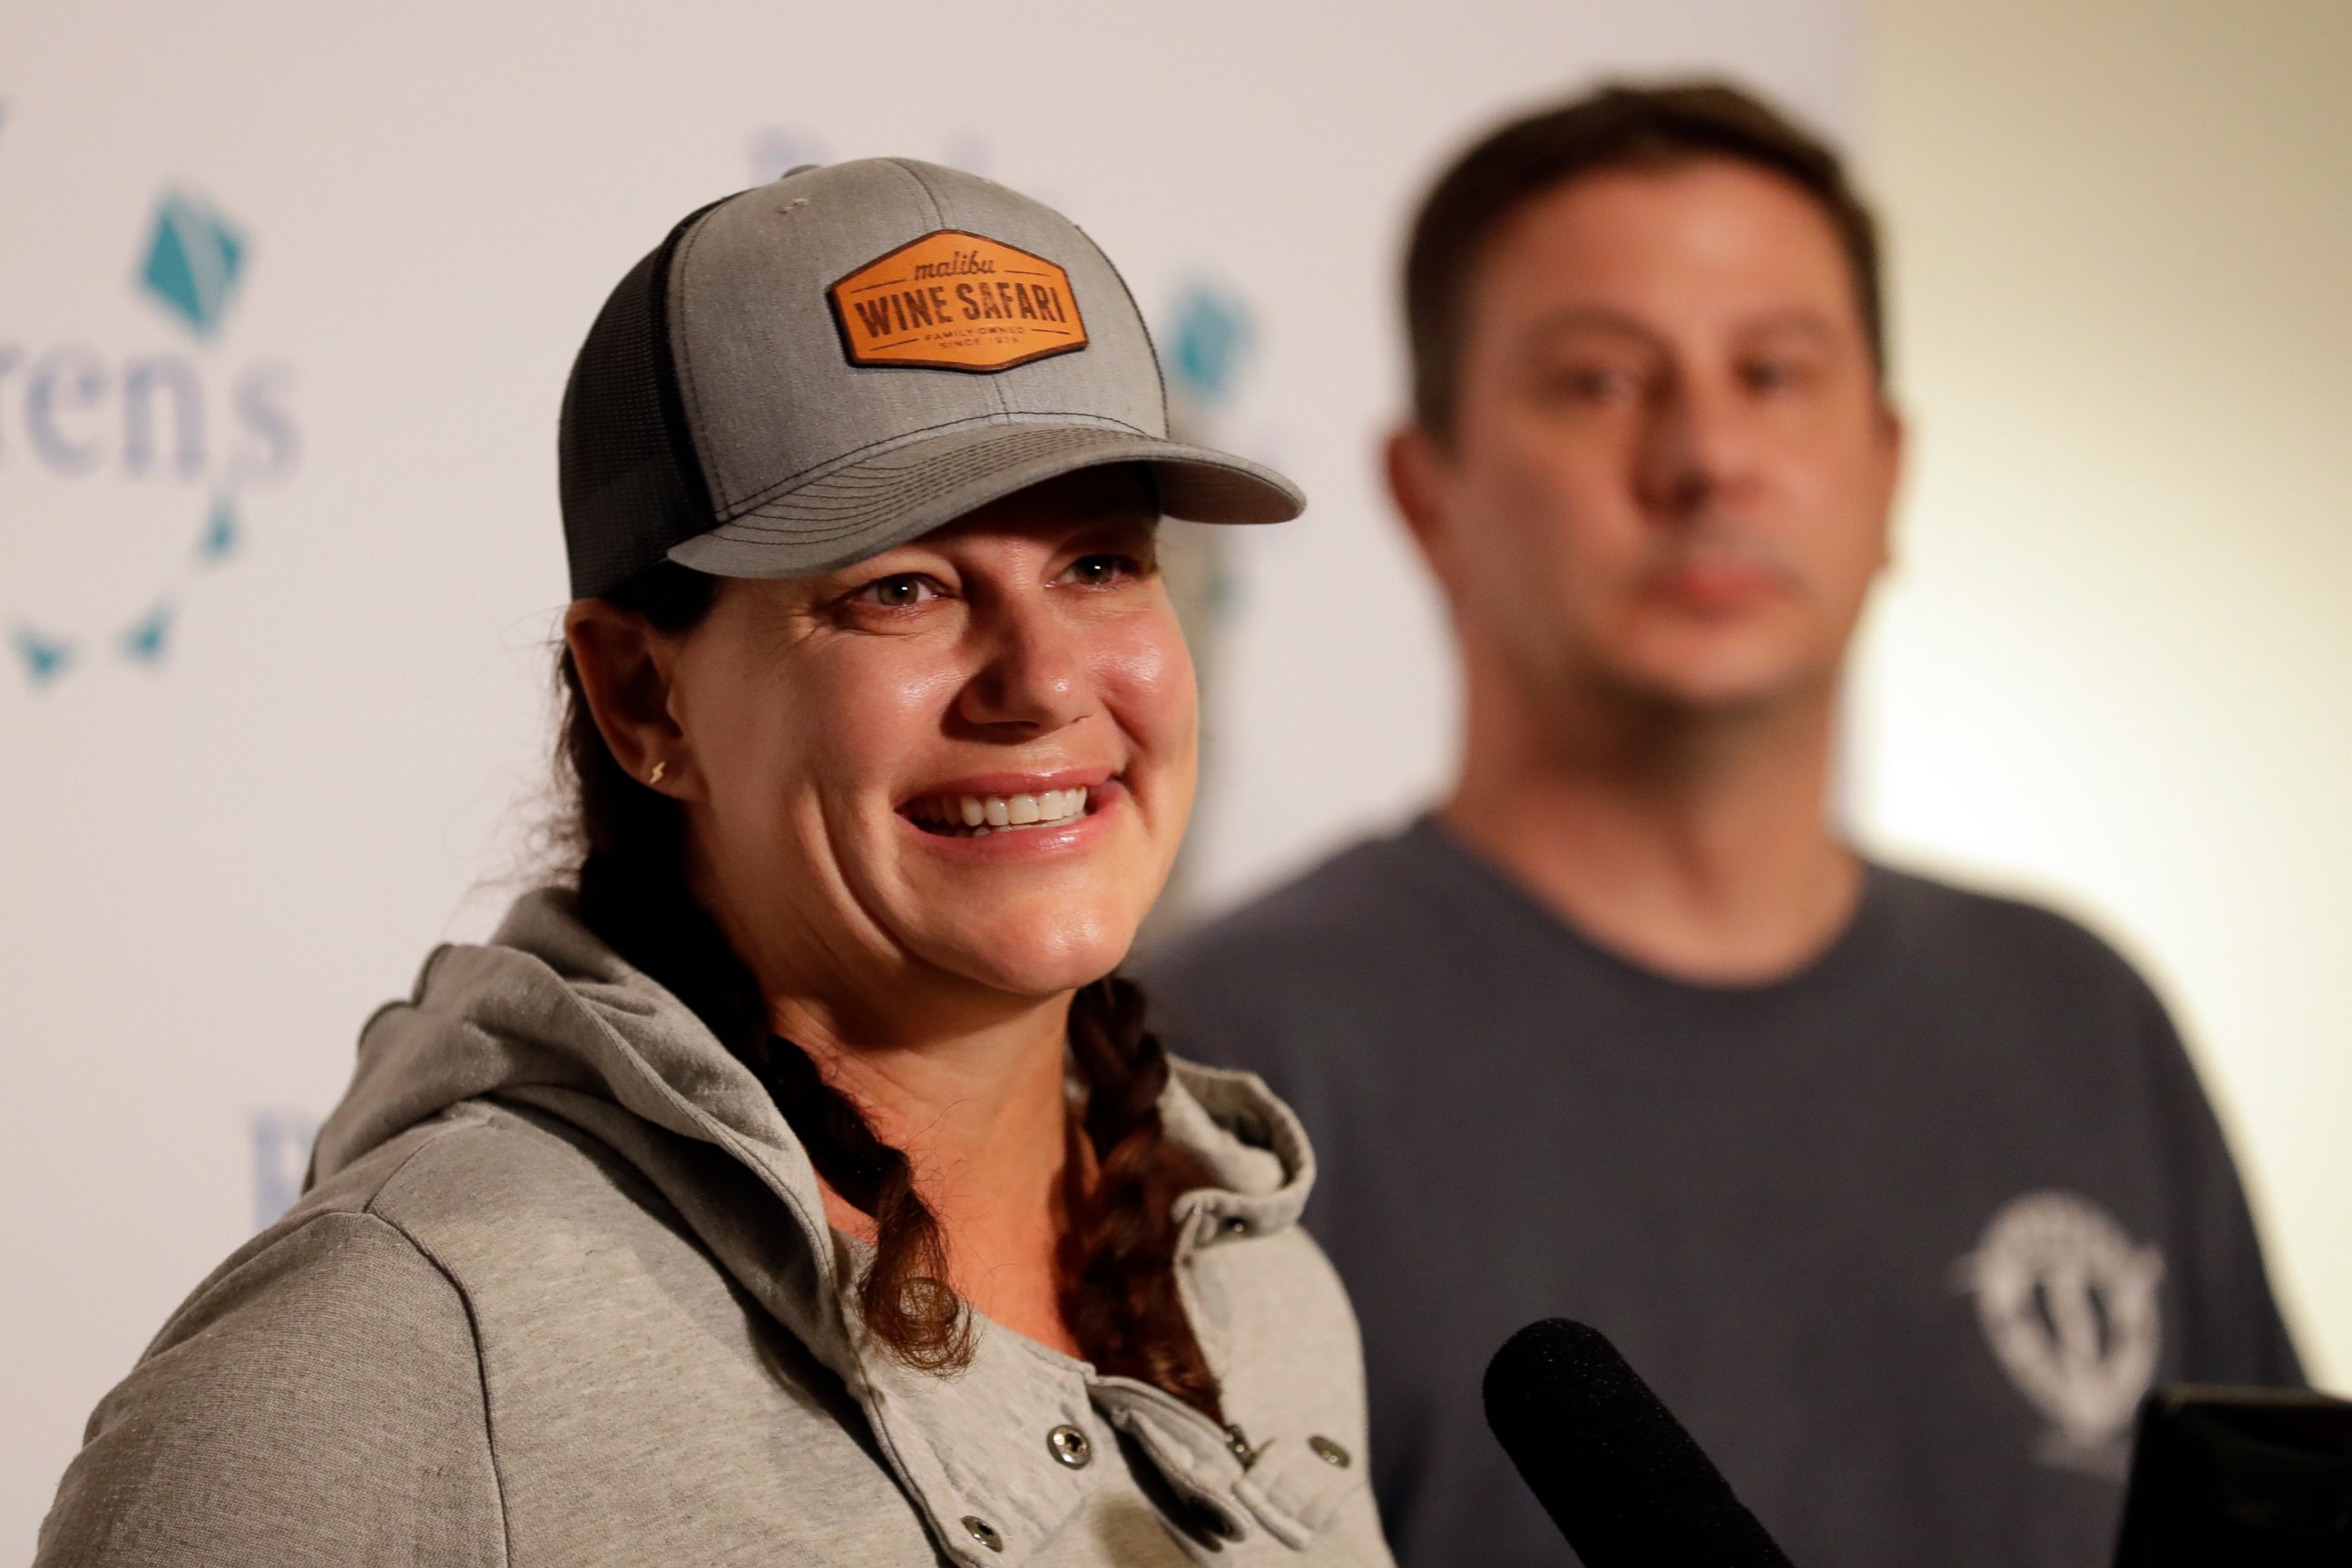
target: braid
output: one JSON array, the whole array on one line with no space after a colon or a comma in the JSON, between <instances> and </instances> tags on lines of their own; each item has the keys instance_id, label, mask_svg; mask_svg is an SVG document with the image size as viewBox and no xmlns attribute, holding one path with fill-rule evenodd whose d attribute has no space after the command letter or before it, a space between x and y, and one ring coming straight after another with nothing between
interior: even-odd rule
<instances>
[{"instance_id":1,"label":"braid","mask_svg":"<svg viewBox=\"0 0 2352 1568\"><path fill-rule=\"evenodd\" d=\"M577 911L584 923L630 963L678 997L760 1079L826 1183L877 1223L877 1258L859 1288L859 1317L877 1340L909 1364L933 1373L959 1369L971 1354L969 1313L949 1286L945 1239L937 1218L918 1193L908 1159L877 1138L854 1104L825 1080L803 1050L770 1034L767 1005L755 977L688 884L684 816L674 801L631 777L615 761L593 722L576 667L567 648L559 665L565 711L559 762L576 796ZM678 566L656 567L608 596L669 631L688 628L709 612L715 580Z\"/></svg>"},{"instance_id":2,"label":"braid","mask_svg":"<svg viewBox=\"0 0 2352 1568\"><path fill-rule=\"evenodd\" d=\"M859 1317L874 1339L907 1364L935 1373L967 1366L974 1347L970 1310L950 1286L945 1233L918 1189L908 1156L877 1137L853 1100L831 1084L803 1050L771 1032L766 1001L752 973L687 882L686 820L677 804L623 771L597 730L569 649L558 662L564 711L557 764L577 806L571 826L578 860L576 908L582 921L632 964L671 992L758 1076L828 1185L877 1224L876 1259L859 1288ZM1114 977L1081 989L1070 1007L1069 1047L1087 1091L1082 1126L1074 1119L1063 1185L1067 1219L1055 1253L1064 1319L1085 1355L1105 1372L1150 1383L1220 1420L1217 1384L1183 1310L1172 1265L1178 1229L1172 1209L1189 1172L1165 1145L1157 1103L1170 1079L1167 1057L1144 1026L1143 995L1131 983ZM670 632L688 630L709 611L716 580L665 563L604 596ZM1091 1184L1079 1137L1097 1154Z\"/></svg>"},{"instance_id":3,"label":"braid","mask_svg":"<svg viewBox=\"0 0 2352 1568\"><path fill-rule=\"evenodd\" d=\"M946 1242L941 1226L917 1189L911 1163L904 1152L880 1141L852 1100L828 1082L806 1053L782 1037L772 1037L751 1063L788 1122L799 1132L815 1167L835 1192L877 1224L876 1257L859 1287L860 1317L870 1334L908 1364L929 1373L952 1373L969 1365L975 1346L970 1311L950 1285Z\"/></svg>"},{"instance_id":4,"label":"braid","mask_svg":"<svg viewBox=\"0 0 2352 1568\"><path fill-rule=\"evenodd\" d=\"M1069 1218L1056 1250L1064 1319L1079 1344L1100 1370L1155 1384L1222 1423L1218 1386L1181 1301L1172 1261L1179 1233L1173 1205L1190 1174L1165 1142L1158 1105L1171 1076L1168 1057L1145 1026L1145 1003L1140 988L1116 974L1081 989L1072 1002L1069 1030L1071 1052L1088 1088L1083 1126L1098 1161L1090 1190L1080 1160L1065 1164L1065 1200Z\"/></svg>"}]
</instances>

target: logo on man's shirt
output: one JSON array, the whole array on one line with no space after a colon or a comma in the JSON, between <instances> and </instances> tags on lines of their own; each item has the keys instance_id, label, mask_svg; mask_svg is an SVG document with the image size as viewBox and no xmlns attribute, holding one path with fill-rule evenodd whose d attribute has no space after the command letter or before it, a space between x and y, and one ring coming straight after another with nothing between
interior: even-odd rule
<instances>
[{"instance_id":1,"label":"logo on man's shirt","mask_svg":"<svg viewBox=\"0 0 2352 1568\"><path fill-rule=\"evenodd\" d=\"M2139 1403L2153 1383L2161 1342L2158 1288L2165 1268L2159 1249L2137 1243L2108 1213L2081 1195L2058 1190L2024 1194L2003 1207L1989 1224L1976 1250L1958 1262L1956 1279L1975 1300L1980 1323L1999 1363L2020 1392L2052 1426L2041 1447L2041 1458L2053 1464L2120 1477L2128 1459L2128 1430Z\"/></svg>"}]
</instances>

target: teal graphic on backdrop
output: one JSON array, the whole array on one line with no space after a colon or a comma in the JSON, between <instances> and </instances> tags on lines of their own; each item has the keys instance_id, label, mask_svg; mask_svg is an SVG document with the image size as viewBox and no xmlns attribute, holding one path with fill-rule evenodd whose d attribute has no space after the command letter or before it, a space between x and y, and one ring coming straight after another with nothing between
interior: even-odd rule
<instances>
[{"instance_id":1,"label":"teal graphic on backdrop","mask_svg":"<svg viewBox=\"0 0 2352 1568\"><path fill-rule=\"evenodd\" d=\"M198 190L176 184L152 199L129 262L135 338L152 338L136 321L170 325L164 343L114 350L82 331L56 341L25 341L0 328L0 524L30 533L8 543L32 552L0 581L0 634L22 679L35 690L49 689L109 661L157 668L174 653L183 613L202 578L240 555L251 496L291 475L301 458L301 434L290 405L291 367L274 358L234 360L226 353L254 267L247 229ZM76 575L59 593L57 570ZM35 309L34 321L63 312ZM21 585L38 577L49 591Z\"/></svg>"},{"instance_id":2,"label":"teal graphic on backdrop","mask_svg":"<svg viewBox=\"0 0 2352 1568\"><path fill-rule=\"evenodd\" d=\"M1171 325L1167 359L1170 377L1177 392L1203 411L1219 407L1231 401L1253 344L1253 326L1247 308L1233 292L1213 284L1196 282L1187 287L1180 296Z\"/></svg>"},{"instance_id":3,"label":"teal graphic on backdrop","mask_svg":"<svg viewBox=\"0 0 2352 1568\"><path fill-rule=\"evenodd\" d=\"M299 1197L318 1126L317 1119L301 1110L279 1109L255 1111L248 1120L252 1163L252 1225L257 1233L275 1223Z\"/></svg>"},{"instance_id":4,"label":"teal graphic on backdrop","mask_svg":"<svg viewBox=\"0 0 2352 1568\"><path fill-rule=\"evenodd\" d=\"M26 626L19 626L11 639L26 667L28 676L36 685L43 684L59 675L72 661L74 649L71 644L43 636Z\"/></svg>"},{"instance_id":5,"label":"teal graphic on backdrop","mask_svg":"<svg viewBox=\"0 0 2352 1568\"><path fill-rule=\"evenodd\" d=\"M1234 416L1257 346L1252 311L1235 287L1213 278L1196 276L1180 284L1168 309L1155 319L1153 335L1164 374L1171 434L1179 439L1245 451L1255 443L1255 431ZM1241 586L1231 534L1240 531L1212 528L1163 530L1158 549L1162 576L1190 645L1204 712L1214 713L1226 667L1225 636L1240 606ZM1181 854L1146 928L1144 942L1182 929L1195 912L1195 876L1191 857ZM1204 727L1202 742L1203 763L1218 754L1219 733L1213 721Z\"/></svg>"},{"instance_id":6,"label":"teal graphic on backdrop","mask_svg":"<svg viewBox=\"0 0 2352 1568\"><path fill-rule=\"evenodd\" d=\"M201 338L214 335L236 288L245 247L237 231L200 198L184 192L167 193L157 205L152 239L141 277L144 286Z\"/></svg>"}]
</instances>

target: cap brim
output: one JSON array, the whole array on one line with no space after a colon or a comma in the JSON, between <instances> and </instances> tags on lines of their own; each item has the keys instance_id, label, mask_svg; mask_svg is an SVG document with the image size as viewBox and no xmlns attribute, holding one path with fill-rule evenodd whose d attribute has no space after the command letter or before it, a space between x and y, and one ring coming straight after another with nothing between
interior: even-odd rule
<instances>
[{"instance_id":1,"label":"cap brim","mask_svg":"<svg viewBox=\"0 0 2352 1568\"><path fill-rule=\"evenodd\" d=\"M1080 469L1125 463L1143 463L1151 470L1162 512L1179 520L1214 523L1259 523L1289 521L1305 510L1305 495L1286 479L1260 464L1209 448L1099 425L993 424L929 437L844 466L761 500L719 527L671 549L670 560L715 575L759 578L792 577L837 570L921 535L1024 488Z\"/></svg>"}]
</instances>

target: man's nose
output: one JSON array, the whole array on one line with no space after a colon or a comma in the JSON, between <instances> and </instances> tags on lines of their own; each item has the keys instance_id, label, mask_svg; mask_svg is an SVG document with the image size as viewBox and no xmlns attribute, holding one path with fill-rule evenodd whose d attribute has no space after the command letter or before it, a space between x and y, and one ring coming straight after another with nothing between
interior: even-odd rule
<instances>
[{"instance_id":1,"label":"man's nose","mask_svg":"<svg viewBox=\"0 0 2352 1568\"><path fill-rule=\"evenodd\" d=\"M982 658L977 670L959 696L958 717L975 727L1023 736L1050 733L1083 716L1091 704L1091 683L1079 637L1050 604L1050 590L1042 589L994 600L975 620L972 634L982 644Z\"/></svg>"},{"instance_id":2,"label":"man's nose","mask_svg":"<svg viewBox=\"0 0 2352 1568\"><path fill-rule=\"evenodd\" d=\"M1639 458L1638 486L1644 508L1662 522L1681 523L1695 521L1726 496L1744 487L1753 473L1757 454L1752 412L1733 388L1679 378L1654 398L1645 418Z\"/></svg>"}]
</instances>

